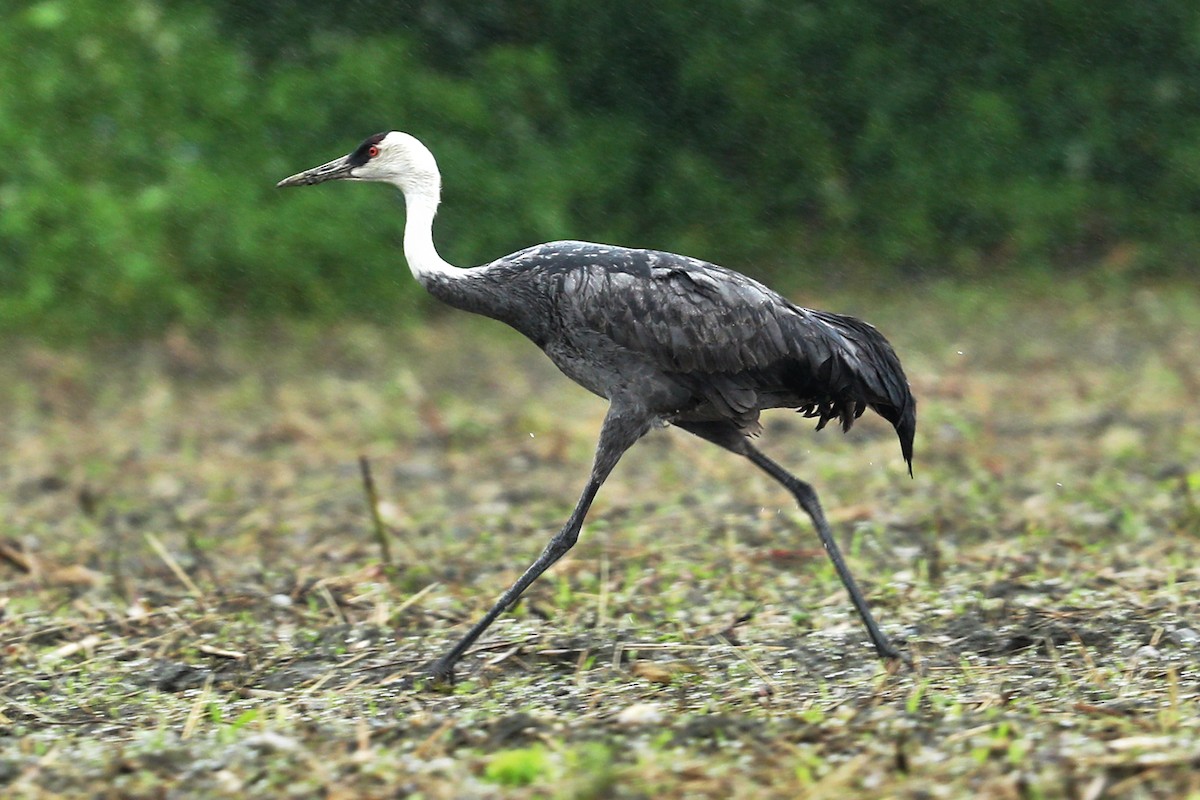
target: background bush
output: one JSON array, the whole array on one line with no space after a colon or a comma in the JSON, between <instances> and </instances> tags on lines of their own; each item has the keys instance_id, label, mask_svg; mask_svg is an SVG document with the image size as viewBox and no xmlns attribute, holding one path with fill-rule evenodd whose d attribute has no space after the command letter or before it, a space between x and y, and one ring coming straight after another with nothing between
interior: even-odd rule
<instances>
[{"instance_id":1,"label":"background bush","mask_svg":"<svg viewBox=\"0 0 1200 800\"><path fill-rule=\"evenodd\" d=\"M784 287L873 273L894 278L920 273L979 277L993 270L1101 269L1130 272L1194 272L1200 205L1200 13L1191 1L1113 2L904 3L854 0L833 3L615 2L309 2L225 0L207 6L150 0L45 0L4 12L0 44L0 328L80 333L153 331L176 319L195 324L223 314L361 316L385 319L412 314L421 292L408 277L399 245L403 219L400 199L381 187L329 186L320 191L275 191L277 179L350 150L366 134L393 128L407 129L429 143L444 169L445 204L436 236L453 263L476 264L536 241L571 236L680 250L747 269Z\"/></svg>"}]
</instances>

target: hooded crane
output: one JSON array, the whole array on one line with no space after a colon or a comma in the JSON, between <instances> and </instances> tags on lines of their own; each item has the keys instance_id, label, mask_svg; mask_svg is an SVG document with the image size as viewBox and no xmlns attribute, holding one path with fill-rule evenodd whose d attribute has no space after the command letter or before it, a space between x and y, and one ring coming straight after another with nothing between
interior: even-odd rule
<instances>
[{"instance_id":1,"label":"hooded crane","mask_svg":"<svg viewBox=\"0 0 1200 800\"><path fill-rule=\"evenodd\" d=\"M432 295L449 305L501 321L531 339L570 379L609 401L588 480L568 520L533 563L454 646L420 673L435 682L452 681L454 666L478 637L575 543L596 494L624 452L655 426L673 425L747 459L789 490L810 518L881 659L903 659L878 626L840 552L813 488L759 451L748 438L760 433L759 415L763 409L790 408L818 420L818 430L834 419L847 431L868 406L894 426L911 476L916 403L894 349L874 327L851 317L801 307L739 272L677 254L574 241L540 244L473 268L455 268L438 256L431 230L440 199L441 175L432 153L412 135L394 131L368 137L352 153L279 181L279 187L313 185L336 179L393 183L404 195L407 216L403 245L410 272Z\"/></svg>"}]
</instances>

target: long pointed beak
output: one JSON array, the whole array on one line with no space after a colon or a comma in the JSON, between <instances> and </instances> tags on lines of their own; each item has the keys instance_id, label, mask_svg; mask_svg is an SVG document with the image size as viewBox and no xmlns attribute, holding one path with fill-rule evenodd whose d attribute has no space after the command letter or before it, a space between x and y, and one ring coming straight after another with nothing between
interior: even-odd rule
<instances>
[{"instance_id":1,"label":"long pointed beak","mask_svg":"<svg viewBox=\"0 0 1200 800\"><path fill-rule=\"evenodd\" d=\"M352 178L351 171L354 166L347 156L340 157L322 165L309 169L286 178L277 183L277 187L312 185L331 180Z\"/></svg>"}]
</instances>

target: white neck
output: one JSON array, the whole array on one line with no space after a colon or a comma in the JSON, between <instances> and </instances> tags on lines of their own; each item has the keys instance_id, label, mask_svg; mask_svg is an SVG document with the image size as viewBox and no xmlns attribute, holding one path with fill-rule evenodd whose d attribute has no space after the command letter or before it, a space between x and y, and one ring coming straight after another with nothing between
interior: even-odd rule
<instances>
[{"instance_id":1,"label":"white neck","mask_svg":"<svg viewBox=\"0 0 1200 800\"><path fill-rule=\"evenodd\" d=\"M404 237L404 250L407 262L414 277L424 285L434 276L453 278L460 277L462 272L441 258L437 251L432 238L432 228L439 201L438 187L416 187L397 183L404 195L406 206L406 221Z\"/></svg>"}]
</instances>

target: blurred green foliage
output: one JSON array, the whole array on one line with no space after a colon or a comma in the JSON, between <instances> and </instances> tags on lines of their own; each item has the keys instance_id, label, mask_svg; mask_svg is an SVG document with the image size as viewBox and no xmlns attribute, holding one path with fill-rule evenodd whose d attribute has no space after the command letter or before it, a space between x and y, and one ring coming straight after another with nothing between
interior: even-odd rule
<instances>
[{"instance_id":1,"label":"blurred green foliage","mask_svg":"<svg viewBox=\"0 0 1200 800\"><path fill-rule=\"evenodd\" d=\"M406 129L429 143L443 167L446 201L436 237L452 263L476 264L531 243L568 236L679 250L746 269L788 289L816 270L844 279L872 272L901 279L919 271L978 277L995 268L1041 270L1100 266L1111 271L1195 271L1200 217L1200 9L1192 0L1008 2L849 0L784 4L706 0L647 2L314 0L301 6L281 0L221 0L203 7L178 0L45 0L5 10L0 41L0 328L78 333L154 331L175 320L196 323L229 314L404 317L420 299L401 256L402 203L387 189L341 185L277 193L275 180L350 150L368 133Z\"/></svg>"}]
</instances>

